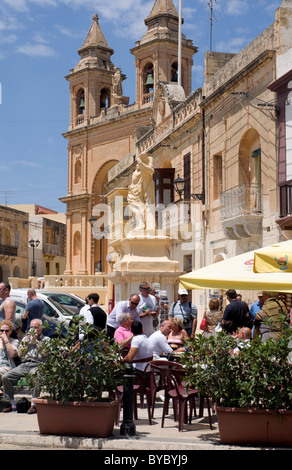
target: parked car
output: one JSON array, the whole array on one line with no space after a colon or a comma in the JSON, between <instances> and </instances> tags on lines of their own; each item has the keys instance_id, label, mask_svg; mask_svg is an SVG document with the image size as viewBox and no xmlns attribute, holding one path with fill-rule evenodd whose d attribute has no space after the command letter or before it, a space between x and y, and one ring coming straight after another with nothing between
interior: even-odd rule
<instances>
[{"instance_id":1,"label":"parked car","mask_svg":"<svg viewBox=\"0 0 292 470\"><path fill-rule=\"evenodd\" d=\"M57 292L40 290L36 290L38 297L40 293L41 294L46 296L56 302L57 302L68 309L74 314L78 314L81 308L85 305L85 301L81 298L74 294L68 293Z\"/></svg>"},{"instance_id":2,"label":"parked car","mask_svg":"<svg viewBox=\"0 0 292 470\"><path fill-rule=\"evenodd\" d=\"M43 301L45 305L44 312L44 318L53 320L64 324L64 326L69 326L70 322L73 317L73 313L68 309L64 306L54 301L43 294L37 293L37 297ZM13 300L23 303L26 305L27 301L27 289L11 289L10 296Z\"/></svg>"},{"instance_id":3,"label":"parked car","mask_svg":"<svg viewBox=\"0 0 292 470\"><path fill-rule=\"evenodd\" d=\"M47 321L49 325L48 327L44 328L43 333L46 336L52 337L56 335L56 332L58 321L49 317L45 314L44 315L43 319ZM22 328L22 323L21 318L24 312L26 307L26 303L19 301L15 301L16 306L15 317L15 322L18 328ZM62 326L62 335L65 335L67 330L65 326Z\"/></svg>"}]
</instances>

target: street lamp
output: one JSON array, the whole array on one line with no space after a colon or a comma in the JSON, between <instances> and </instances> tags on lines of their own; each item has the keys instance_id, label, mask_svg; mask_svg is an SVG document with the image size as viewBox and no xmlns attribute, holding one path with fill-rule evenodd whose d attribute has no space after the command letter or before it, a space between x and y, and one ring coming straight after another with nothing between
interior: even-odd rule
<instances>
[{"instance_id":1,"label":"street lamp","mask_svg":"<svg viewBox=\"0 0 292 470\"><path fill-rule=\"evenodd\" d=\"M39 246L40 242L37 238L37 240L30 239L28 243L29 245L33 250L33 254L32 271L32 276L34 276L36 275L35 271L36 266L35 259L35 248Z\"/></svg>"},{"instance_id":2,"label":"street lamp","mask_svg":"<svg viewBox=\"0 0 292 470\"><path fill-rule=\"evenodd\" d=\"M178 176L175 181L174 179L173 185L175 190L178 194L180 198L180 201L182 198L183 193L184 195L185 189L186 181L183 179L178 175ZM194 199L198 200L203 201L203 193L195 193L189 195Z\"/></svg>"},{"instance_id":3,"label":"street lamp","mask_svg":"<svg viewBox=\"0 0 292 470\"><path fill-rule=\"evenodd\" d=\"M178 174L178 176L174 181L173 183L175 191L177 192L180 198L181 201L182 197L182 196L185 190L185 183L186 183L184 179L182 179Z\"/></svg>"}]
</instances>

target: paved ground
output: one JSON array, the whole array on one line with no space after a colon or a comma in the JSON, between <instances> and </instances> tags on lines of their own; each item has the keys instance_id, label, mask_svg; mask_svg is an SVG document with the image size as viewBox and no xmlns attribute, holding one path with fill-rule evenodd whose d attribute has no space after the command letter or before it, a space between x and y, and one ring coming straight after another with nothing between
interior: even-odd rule
<instances>
[{"instance_id":1,"label":"paved ground","mask_svg":"<svg viewBox=\"0 0 292 470\"><path fill-rule=\"evenodd\" d=\"M120 429L121 421L118 426L115 426L113 435L107 439L63 436L41 435L39 432L37 416L17 413L0 413L0 449L45 450L89 450L122 451L148 451L157 450L166 452L202 450L263 450L263 448L229 446L221 444L215 413L213 417L213 430L210 429L206 409L203 418L194 418L191 425L185 425L183 432L178 432L178 424L173 420L172 408L165 420L165 426L161 429L162 401L158 398L156 404L154 420L152 425L148 424L147 409L138 408L138 419L135 423L136 436L120 436ZM121 411L121 420L124 415Z\"/></svg>"}]
</instances>

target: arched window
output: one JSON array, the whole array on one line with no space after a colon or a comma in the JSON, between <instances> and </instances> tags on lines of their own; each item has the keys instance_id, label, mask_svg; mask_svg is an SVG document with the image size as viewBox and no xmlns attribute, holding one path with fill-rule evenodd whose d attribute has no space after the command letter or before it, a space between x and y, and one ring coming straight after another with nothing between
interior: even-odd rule
<instances>
[{"instance_id":1,"label":"arched window","mask_svg":"<svg viewBox=\"0 0 292 470\"><path fill-rule=\"evenodd\" d=\"M176 61L174 61L171 66L171 82L178 82L178 62Z\"/></svg>"},{"instance_id":2,"label":"arched window","mask_svg":"<svg viewBox=\"0 0 292 470\"><path fill-rule=\"evenodd\" d=\"M76 256L80 255L81 253L81 235L79 231L78 231L74 233L73 246L73 255Z\"/></svg>"},{"instance_id":3,"label":"arched window","mask_svg":"<svg viewBox=\"0 0 292 470\"><path fill-rule=\"evenodd\" d=\"M77 92L76 100L77 110L77 115L84 114L85 108L85 96L84 89L82 88Z\"/></svg>"},{"instance_id":4,"label":"arched window","mask_svg":"<svg viewBox=\"0 0 292 470\"><path fill-rule=\"evenodd\" d=\"M110 103L110 90L106 88L103 88L100 93L100 107L101 109L105 108L109 108L111 104Z\"/></svg>"},{"instance_id":5,"label":"arched window","mask_svg":"<svg viewBox=\"0 0 292 470\"><path fill-rule=\"evenodd\" d=\"M144 68L143 73L143 102L146 103L152 101L153 97L154 85L154 69L153 64L149 62Z\"/></svg>"}]
</instances>

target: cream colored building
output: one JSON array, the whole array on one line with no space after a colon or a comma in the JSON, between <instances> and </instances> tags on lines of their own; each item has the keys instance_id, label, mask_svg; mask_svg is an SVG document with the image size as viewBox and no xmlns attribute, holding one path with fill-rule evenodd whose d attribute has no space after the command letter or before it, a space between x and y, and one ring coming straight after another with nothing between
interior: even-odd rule
<instances>
[{"instance_id":1,"label":"cream colored building","mask_svg":"<svg viewBox=\"0 0 292 470\"><path fill-rule=\"evenodd\" d=\"M12 277L26 278L31 276L41 278L46 275L60 276L64 273L66 260L65 258L66 250L66 218L65 214L61 214L41 206L34 204L21 204L17 205L11 205L8 207L26 214L27 220L26 228L28 233L25 239L22 243L26 243L27 250L26 255L26 270L24 275L21 271L19 276L11 274Z\"/></svg>"},{"instance_id":2,"label":"cream colored building","mask_svg":"<svg viewBox=\"0 0 292 470\"><path fill-rule=\"evenodd\" d=\"M80 61L67 77L70 85L70 127L64 135L68 140L69 158L69 182L68 195L61 200L67 204L67 231L66 274L80 275L101 273L108 287L107 300L124 298L137 288L143 276L167 290L170 301L175 298L179 274L283 239L283 235L276 221L279 217L279 203L276 93L268 87L286 73L285 60L292 51L292 5L286 0L275 13L275 22L238 54L205 53L205 82L199 90L191 91L191 69L196 47L183 36L182 45L182 84L177 83L178 57L178 14L171 0L156 0L145 22L149 30L131 51L135 57L136 73L136 102L130 105L122 93L122 81L125 77L111 62L112 50L106 42L96 15L84 44L79 51ZM143 236L130 237L133 221L132 214L127 211L127 198L138 158L144 156L152 160L154 172L155 205L161 204L165 206L153 216L157 224L159 212L164 222L159 233L156 228ZM185 189L181 199L174 190L173 184L178 176L185 180ZM197 292L193 297L201 310L206 307L207 293ZM92 215L100 221L100 230L92 230L89 221Z\"/></svg>"},{"instance_id":3,"label":"cream colored building","mask_svg":"<svg viewBox=\"0 0 292 470\"><path fill-rule=\"evenodd\" d=\"M0 208L0 282L8 282L9 277L23 277L27 278L29 269L28 258L29 221L28 213L1 205Z\"/></svg>"}]
</instances>

